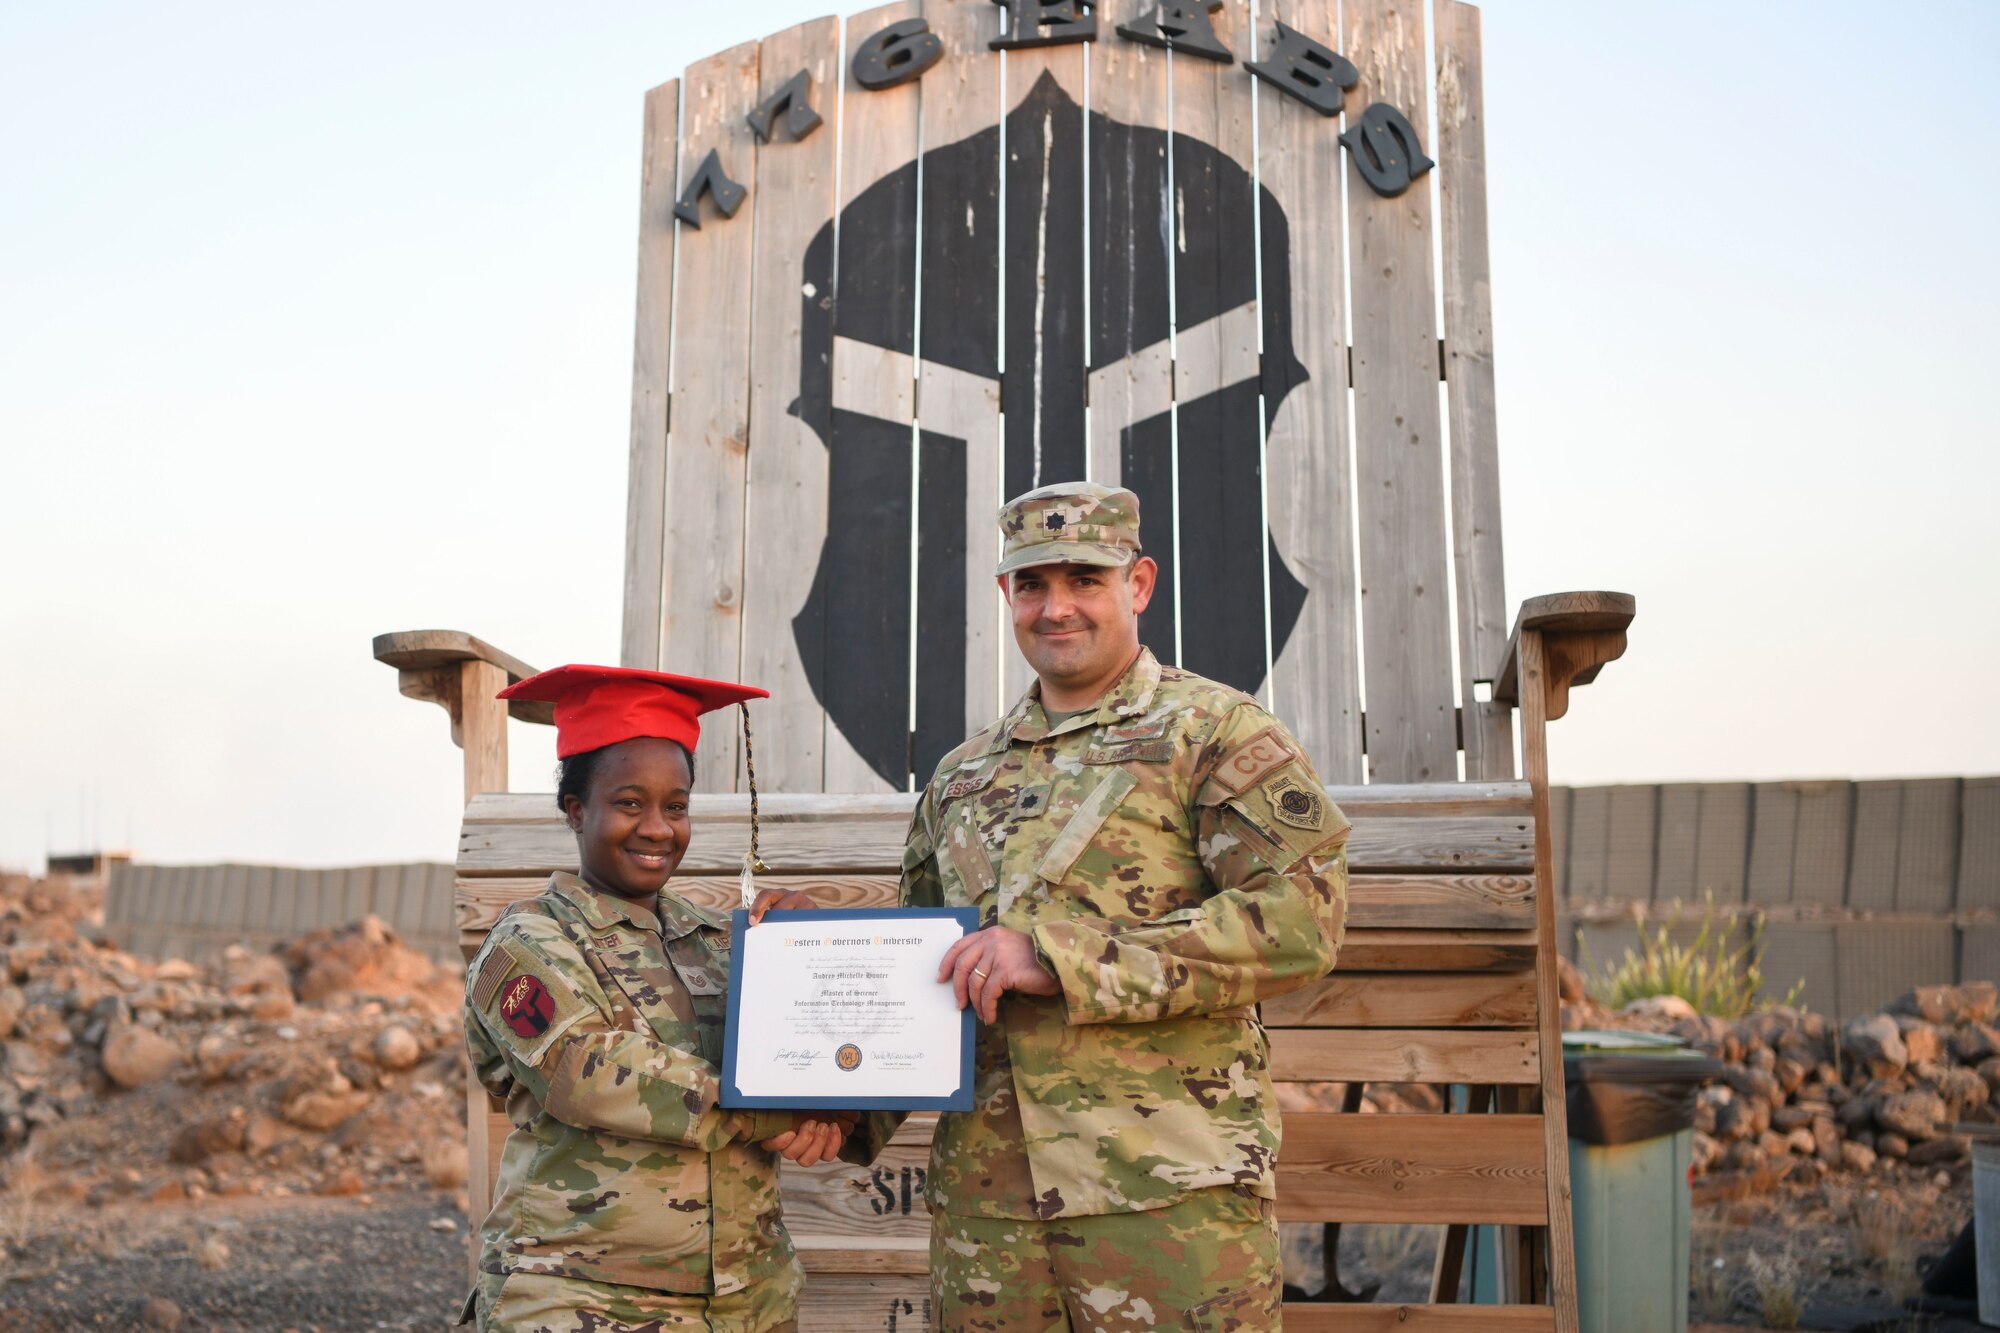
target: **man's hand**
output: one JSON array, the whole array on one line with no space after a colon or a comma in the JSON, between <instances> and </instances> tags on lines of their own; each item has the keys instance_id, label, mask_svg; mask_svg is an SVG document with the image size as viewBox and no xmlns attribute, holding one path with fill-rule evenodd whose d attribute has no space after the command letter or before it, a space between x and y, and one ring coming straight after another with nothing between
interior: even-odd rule
<instances>
[{"instance_id":1,"label":"man's hand","mask_svg":"<svg viewBox=\"0 0 2000 1333\"><path fill-rule=\"evenodd\" d=\"M764 915L771 910L803 910L816 908L817 904L803 891L765 888L760 890L750 910L749 923L753 926L760 923Z\"/></svg>"},{"instance_id":2,"label":"man's hand","mask_svg":"<svg viewBox=\"0 0 2000 1333\"><path fill-rule=\"evenodd\" d=\"M813 1112L810 1117L802 1120L797 1128L764 1141L761 1146L803 1166L810 1167L837 1157L846 1136L858 1124L859 1116L855 1111Z\"/></svg>"},{"instance_id":3,"label":"man's hand","mask_svg":"<svg viewBox=\"0 0 2000 1333\"><path fill-rule=\"evenodd\" d=\"M1059 981L1039 962L1031 938L1023 932L995 925L966 936L954 943L943 957L937 979L941 982L951 978L959 1008L971 1003L982 1020L989 1023L996 1021L999 1000L1006 991L1013 990L1028 994L1048 996L1060 993Z\"/></svg>"}]
</instances>

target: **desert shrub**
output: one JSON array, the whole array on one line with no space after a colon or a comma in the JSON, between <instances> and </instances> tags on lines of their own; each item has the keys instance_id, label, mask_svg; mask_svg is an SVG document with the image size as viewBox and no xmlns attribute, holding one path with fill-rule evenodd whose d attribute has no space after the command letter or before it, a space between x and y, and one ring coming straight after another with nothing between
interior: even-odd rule
<instances>
[{"instance_id":1,"label":"desert shrub","mask_svg":"<svg viewBox=\"0 0 2000 1333\"><path fill-rule=\"evenodd\" d=\"M1726 1019L1739 1018L1758 1007L1758 994L1762 988L1763 922L1756 920L1746 941L1732 948L1729 942L1731 918L1718 914L1711 894L1705 899L1698 932L1691 942L1675 938L1685 913L1678 904L1664 922L1650 932L1642 926L1638 950L1628 948L1622 961L1599 970L1592 967L1586 946L1580 949L1590 995L1606 1007L1617 1009L1634 1000L1659 995L1677 995L1705 1015ZM1802 979L1785 994L1782 1004L1797 1004L1803 991Z\"/></svg>"}]
</instances>

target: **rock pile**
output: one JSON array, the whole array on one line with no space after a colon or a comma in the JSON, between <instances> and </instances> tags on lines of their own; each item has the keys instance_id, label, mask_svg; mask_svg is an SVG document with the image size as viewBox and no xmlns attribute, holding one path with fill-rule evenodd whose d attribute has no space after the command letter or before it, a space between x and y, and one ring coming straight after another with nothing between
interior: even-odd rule
<instances>
[{"instance_id":1,"label":"rock pile","mask_svg":"<svg viewBox=\"0 0 2000 1333\"><path fill-rule=\"evenodd\" d=\"M62 882L0 876L0 1167L6 1189L29 1187L94 1202L116 1197L197 1198L206 1193L358 1193L397 1184L456 1187L464 1182L461 1118L464 1063L458 975L404 946L394 931L375 918L302 937L267 955L233 948L214 966L138 959L101 942L101 912L90 890Z\"/></svg>"},{"instance_id":2,"label":"rock pile","mask_svg":"<svg viewBox=\"0 0 2000 1333\"><path fill-rule=\"evenodd\" d=\"M1879 1013L1837 1024L1823 1015L1779 1006L1731 1022L1702 1016L1671 996L1640 1001L1610 1020L1610 1025L1668 1032L1724 1062L1725 1075L1699 1093L1693 1163L1698 1174L1735 1175L1750 1188L1764 1188L1782 1178L1804 1183L1837 1171L1861 1173L1956 1171L1967 1159L1970 1145L1959 1124L2000 1124L2000 1027L1995 1027L1996 987L1990 983L1918 988Z\"/></svg>"}]
</instances>

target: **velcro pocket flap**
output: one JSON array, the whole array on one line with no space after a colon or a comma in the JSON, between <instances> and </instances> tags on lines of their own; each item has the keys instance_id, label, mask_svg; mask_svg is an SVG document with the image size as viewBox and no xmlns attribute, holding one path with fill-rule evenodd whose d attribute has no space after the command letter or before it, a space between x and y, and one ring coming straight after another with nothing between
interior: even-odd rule
<instances>
[{"instance_id":1,"label":"velcro pocket flap","mask_svg":"<svg viewBox=\"0 0 2000 1333\"><path fill-rule=\"evenodd\" d=\"M1051 884L1060 883L1105 822L1137 783L1136 776L1122 767L1107 772L1081 803L1049 848L1037 870L1038 877Z\"/></svg>"}]
</instances>

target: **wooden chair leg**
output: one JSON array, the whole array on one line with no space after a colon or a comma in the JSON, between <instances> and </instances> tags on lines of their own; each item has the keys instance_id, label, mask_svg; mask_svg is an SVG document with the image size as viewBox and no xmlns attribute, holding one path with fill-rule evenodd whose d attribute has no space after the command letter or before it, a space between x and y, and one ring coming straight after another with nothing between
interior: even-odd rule
<instances>
[{"instance_id":1,"label":"wooden chair leg","mask_svg":"<svg viewBox=\"0 0 2000 1333\"><path fill-rule=\"evenodd\" d=\"M1433 1304L1457 1304L1458 1300L1470 1228L1467 1224L1450 1224L1442 1227L1429 1298Z\"/></svg>"}]
</instances>

